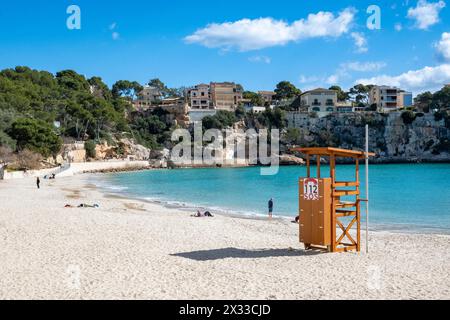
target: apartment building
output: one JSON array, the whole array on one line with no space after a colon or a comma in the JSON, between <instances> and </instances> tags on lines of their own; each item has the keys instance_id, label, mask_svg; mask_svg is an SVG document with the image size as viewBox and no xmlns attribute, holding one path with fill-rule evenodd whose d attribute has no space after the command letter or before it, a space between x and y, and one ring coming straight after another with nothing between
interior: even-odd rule
<instances>
[{"instance_id":1,"label":"apartment building","mask_svg":"<svg viewBox=\"0 0 450 320\"><path fill-rule=\"evenodd\" d=\"M209 84L199 84L188 90L188 98L191 109L214 109L232 111L236 108L243 99L242 95L242 91L234 82L224 82L220 83L216 82L212 82Z\"/></svg>"},{"instance_id":2,"label":"apartment building","mask_svg":"<svg viewBox=\"0 0 450 320\"><path fill-rule=\"evenodd\" d=\"M316 112L319 116L323 116L335 111L336 111L337 99L337 91L322 88L318 88L313 90L307 91L301 94L300 99L301 109L310 112Z\"/></svg>"},{"instance_id":3,"label":"apartment building","mask_svg":"<svg viewBox=\"0 0 450 320\"><path fill-rule=\"evenodd\" d=\"M374 104L377 106L377 110L382 111L390 111L399 109L399 108L411 106L413 105L412 92L407 92L396 87L386 86L374 86L369 93L369 106Z\"/></svg>"},{"instance_id":4,"label":"apartment building","mask_svg":"<svg viewBox=\"0 0 450 320\"><path fill-rule=\"evenodd\" d=\"M231 82L210 82L210 94L213 105L216 109L221 110L234 111L239 104L243 98L243 92L235 83Z\"/></svg>"},{"instance_id":5,"label":"apartment building","mask_svg":"<svg viewBox=\"0 0 450 320\"><path fill-rule=\"evenodd\" d=\"M401 90L399 94L399 107L409 107L413 106L413 97L411 92L408 92Z\"/></svg>"},{"instance_id":6,"label":"apartment building","mask_svg":"<svg viewBox=\"0 0 450 320\"><path fill-rule=\"evenodd\" d=\"M211 100L210 89L210 85L206 84L200 84L188 90L188 94L187 94L190 106L193 109L212 109L213 105Z\"/></svg>"}]
</instances>

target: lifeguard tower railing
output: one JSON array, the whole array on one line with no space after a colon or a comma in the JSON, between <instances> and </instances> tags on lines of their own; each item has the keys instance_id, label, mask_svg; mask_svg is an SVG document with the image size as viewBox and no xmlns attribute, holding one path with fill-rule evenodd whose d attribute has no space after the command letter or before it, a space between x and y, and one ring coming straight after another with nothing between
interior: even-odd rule
<instances>
[{"instance_id":1,"label":"lifeguard tower railing","mask_svg":"<svg viewBox=\"0 0 450 320\"><path fill-rule=\"evenodd\" d=\"M350 150L328 147L315 147L313 148L295 148L290 150L294 151L298 151L304 154L306 158L307 178L311 178L311 157L315 156L316 168L316 179L324 180L321 176L321 161L323 157L329 158L329 165L331 184L324 184L325 188L332 188L325 193L329 195L330 199L326 199L326 206L331 205L329 219L331 219L330 223L323 224L330 227L320 231L325 233L329 232L331 235L326 234L325 238L330 239L329 243L325 243L325 247L319 247L309 241L305 240L305 250L314 247L321 249L326 249L332 252L343 252L351 250L355 250L359 252L361 247L361 212L360 203L365 200L360 198L359 160L376 154L360 151ZM355 181L336 181L336 158L349 158L353 160L355 164ZM356 239L351 235L350 231L356 223ZM346 225L341 221L346 217L350 217L350 221ZM300 222L302 213L299 207ZM342 232L337 237L337 230ZM342 200L342 197L347 197L346 201ZM303 193L300 190L300 197Z\"/></svg>"}]
</instances>

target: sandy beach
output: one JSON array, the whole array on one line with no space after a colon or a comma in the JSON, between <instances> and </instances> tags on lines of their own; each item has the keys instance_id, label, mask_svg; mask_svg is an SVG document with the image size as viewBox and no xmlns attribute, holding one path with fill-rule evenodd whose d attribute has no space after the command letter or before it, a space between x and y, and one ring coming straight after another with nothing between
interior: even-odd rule
<instances>
[{"instance_id":1,"label":"sandy beach","mask_svg":"<svg viewBox=\"0 0 450 320\"><path fill-rule=\"evenodd\" d=\"M450 299L450 236L371 232L369 253L327 254L303 250L303 245L298 242L298 225L282 219L272 221L229 217L217 215L213 218L193 218L186 212L132 199L124 199L105 194L88 182L88 175L42 181L42 187L38 191L33 179L22 179L0 182L0 299ZM100 208L64 208L65 203L76 206L81 203L100 204Z\"/></svg>"}]
</instances>

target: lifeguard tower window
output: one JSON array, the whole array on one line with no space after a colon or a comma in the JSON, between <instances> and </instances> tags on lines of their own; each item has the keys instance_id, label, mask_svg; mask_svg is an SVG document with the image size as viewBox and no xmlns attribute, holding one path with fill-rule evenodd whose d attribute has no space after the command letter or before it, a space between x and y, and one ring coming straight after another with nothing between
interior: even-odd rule
<instances>
[{"instance_id":1,"label":"lifeguard tower window","mask_svg":"<svg viewBox=\"0 0 450 320\"><path fill-rule=\"evenodd\" d=\"M300 242L304 243L306 249L316 248L334 252L340 252L352 250L360 251L361 234L360 194L359 161L375 154L358 151L327 147L325 148L297 148L292 150L302 152L306 156L307 176L299 179L299 234ZM336 158L348 158L355 163L355 179L350 181L341 181L336 178ZM325 157L329 159L329 175L321 173L321 160ZM312 163L315 163L315 173L311 171Z\"/></svg>"}]
</instances>

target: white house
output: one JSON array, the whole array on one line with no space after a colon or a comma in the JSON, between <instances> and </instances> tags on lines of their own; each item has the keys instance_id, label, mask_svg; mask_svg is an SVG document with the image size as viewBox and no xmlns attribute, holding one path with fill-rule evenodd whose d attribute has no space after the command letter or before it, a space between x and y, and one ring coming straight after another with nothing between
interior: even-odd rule
<instances>
[{"instance_id":1,"label":"white house","mask_svg":"<svg viewBox=\"0 0 450 320\"><path fill-rule=\"evenodd\" d=\"M309 112L316 112L319 117L324 116L336 111L337 99L337 93L335 90L331 90L322 88L318 88L316 89L307 91L301 94L300 98L301 100L301 108L305 109Z\"/></svg>"}]
</instances>

